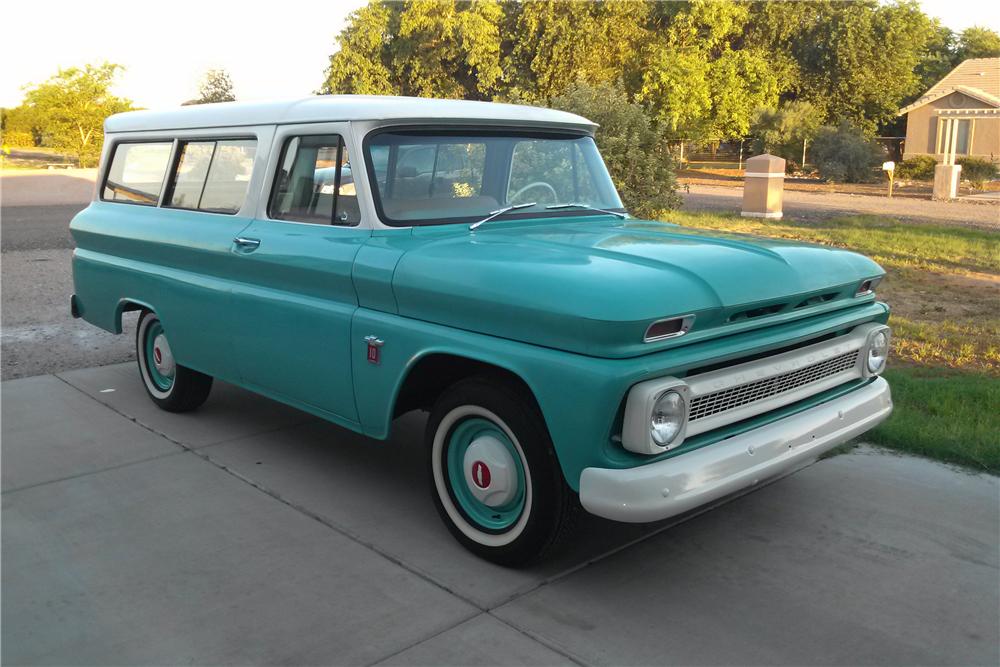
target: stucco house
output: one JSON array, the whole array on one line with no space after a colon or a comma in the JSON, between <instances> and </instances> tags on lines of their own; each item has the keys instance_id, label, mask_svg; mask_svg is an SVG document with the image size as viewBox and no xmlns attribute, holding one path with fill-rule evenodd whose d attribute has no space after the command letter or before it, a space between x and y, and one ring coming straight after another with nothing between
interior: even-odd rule
<instances>
[{"instance_id":1,"label":"stucco house","mask_svg":"<svg viewBox=\"0 0 1000 667\"><path fill-rule=\"evenodd\" d=\"M904 159L920 155L930 155L943 162L945 152L951 148L957 156L969 155L1000 161L1000 57L965 60L916 101L900 110L899 115L907 115L907 127L904 148Z\"/></svg>"}]
</instances>

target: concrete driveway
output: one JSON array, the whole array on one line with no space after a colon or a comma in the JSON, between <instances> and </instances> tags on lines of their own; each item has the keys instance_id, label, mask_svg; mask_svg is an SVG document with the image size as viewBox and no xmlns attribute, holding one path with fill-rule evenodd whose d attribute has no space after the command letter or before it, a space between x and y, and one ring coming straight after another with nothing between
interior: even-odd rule
<instances>
[{"instance_id":1,"label":"concrete driveway","mask_svg":"<svg viewBox=\"0 0 1000 667\"><path fill-rule=\"evenodd\" d=\"M2 658L4 664L797 664L997 664L1000 659L998 571L999 480L864 447L831 459L679 525L627 526L586 517L576 541L557 558L527 570L507 570L477 560L454 543L431 506L420 440L423 417L413 412L397 421L391 443L376 443L234 387L219 383L202 410L185 416L160 412L146 399L133 364L123 364L13 380L2 384Z\"/></svg>"}]
</instances>

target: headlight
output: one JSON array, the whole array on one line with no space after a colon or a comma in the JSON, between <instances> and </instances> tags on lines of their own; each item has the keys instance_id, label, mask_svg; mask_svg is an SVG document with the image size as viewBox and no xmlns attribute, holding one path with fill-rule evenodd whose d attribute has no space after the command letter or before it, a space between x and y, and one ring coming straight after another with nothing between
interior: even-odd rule
<instances>
[{"instance_id":1,"label":"headlight","mask_svg":"<svg viewBox=\"0 0 1000 667\"><path fill-rule=\"evenodd\" d=\"M650 433L653 440L659 446L668 448L682 430L686 414L686 404L682 395L676 391L671 390L662 394L655 403L651 414Z\"/></svg>"},{"instance_id":2,"label":"headlight","mask_svg":"<svg viewBox=\"0 0 1000 667\"><path fill-rule=\"evenodd\" d=\"M873 375L880 373L885 367L889 351L889 340L888 329L882 329L875 332L872 336L869 342L866 363L868 372Z\"/></svg>"}]
</instances>

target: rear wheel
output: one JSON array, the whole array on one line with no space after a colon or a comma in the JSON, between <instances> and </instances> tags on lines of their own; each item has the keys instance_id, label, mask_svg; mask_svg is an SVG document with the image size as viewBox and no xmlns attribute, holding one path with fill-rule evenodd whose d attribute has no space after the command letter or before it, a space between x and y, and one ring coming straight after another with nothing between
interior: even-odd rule
<instances>
[{"instance_id":1,"label":"rear wheel","mask_svg":"<svg viewBox=\"0 0 1000 667\"><path fill-rule=\"evenodd\" d=\"M496 563L513 566L527 564L558 544L567 533L576 506L572 492L565 483L544 422L532 400L524 395L523 389L502 377L484 376L461 381L444 392L431 412L426 435L430 457L433 496L440 515L456 539L473 553Z\"/></svg>"},{"instance_id":2,"label":"rear wheel","mask_svg":"<svg viewBox=\"0 0 1000 667\"><path fill-rule=\"evenodd\" d=\"M140 316L136 338L136 353L140 374L148 394L155 404L162 409L172 412L184 412L194 410L206 401L211 389L214 378L177 364L174 358L166 332L158 316L151 311L145 310Z\"/></svg>"}]
</instances>

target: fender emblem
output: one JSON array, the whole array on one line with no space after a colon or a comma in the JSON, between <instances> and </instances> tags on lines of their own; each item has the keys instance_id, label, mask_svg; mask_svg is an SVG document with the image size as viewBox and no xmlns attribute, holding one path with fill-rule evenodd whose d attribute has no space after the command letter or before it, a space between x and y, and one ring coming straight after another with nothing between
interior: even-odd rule
<instances>
[{"instance_id":1,"label":"fender emblem","mask_svg":"<svg viewBox=\"0 0 1000 667\"><path fill-rule=\"evenodd\" d=\"M380 348L384 345L384 341L373 335L369 335L364 339L367 344L367 359L369 363L376 364L380 364Z\"/></svg>"}]
</instances>

